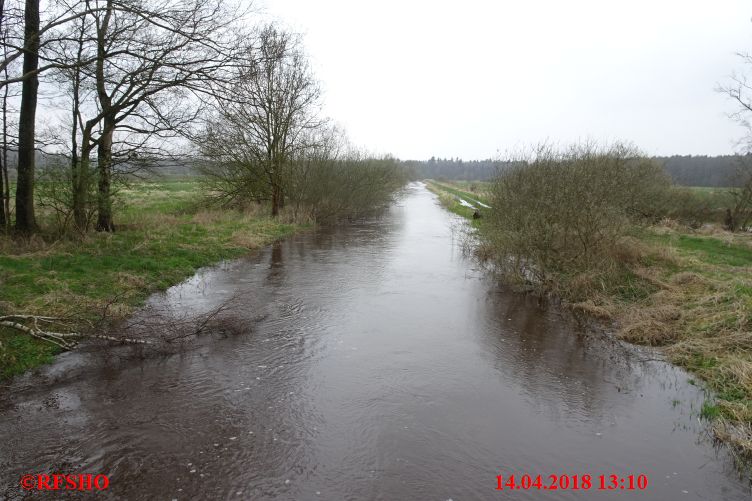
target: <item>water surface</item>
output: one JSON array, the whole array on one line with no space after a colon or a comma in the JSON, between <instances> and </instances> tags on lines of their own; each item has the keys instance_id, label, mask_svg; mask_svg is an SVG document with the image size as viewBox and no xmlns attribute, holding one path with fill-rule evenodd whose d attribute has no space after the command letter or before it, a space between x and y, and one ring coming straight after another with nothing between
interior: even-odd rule
<instances>
[{"instance_id":1,"label":"water surface","mask_svg":"<svg viewBox=\"0 0 752 501\"><path fill-rule=\"evenodd\" d=\"M0 389L0 497L20 497L19 475L40 472L106 473L112 484L106 495L130 499L284 499L322 500L485 499L749 499L749 487L737 477L725 451L714 449L697 416L704 397L683 372L653 360L650 353L626 348L607 336L582 333L565 313L504 289L461 255L456 228L464 224L438 206L434 195L416 182L382 218L340 229L297 235L251 257L204 270L188 281L151 300L186 312L208 311L232 296L242 297L241 317L254 326L252 334L215 339L177 355L140 359L94 353L68 353L36 374L27 375ZM646 491L495 491L497 474L593 474L647 475L650 485Z\"/></svg>"}]
</instances>

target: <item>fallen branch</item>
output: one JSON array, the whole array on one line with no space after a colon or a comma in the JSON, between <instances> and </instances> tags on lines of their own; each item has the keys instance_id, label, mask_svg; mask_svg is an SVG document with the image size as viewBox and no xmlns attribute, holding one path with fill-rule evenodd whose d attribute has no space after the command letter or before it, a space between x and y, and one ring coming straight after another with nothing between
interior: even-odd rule
<instances>
[{"instance_id":1,"label":"fallen branch","mask_svg":"<svg viewBox=\"0 0 752 501\"><path fill-rule=\"evenodd\" d=\"M69 350L75 347L82 338L98 339L121 343L136 344L150 344L150 340L128 338L124 337L120 338L99 334L91 334L73 331L65 332L59 332L42 329L38 324L43 323L53 326L61 326L70 329L61 318L31 315L22 315L10 315L0 316L0 326L10 328L24 333L30 336L53 344L65 350Z\"/></svg>"}]
</instances>

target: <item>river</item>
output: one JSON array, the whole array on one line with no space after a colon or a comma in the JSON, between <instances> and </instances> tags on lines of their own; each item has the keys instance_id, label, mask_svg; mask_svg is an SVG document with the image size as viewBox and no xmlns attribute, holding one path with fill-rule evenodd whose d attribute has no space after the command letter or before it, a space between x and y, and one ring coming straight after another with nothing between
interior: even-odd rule
<instances>
[{"instance_id":1,"label":"river","mask_svg":"<svg viewBox=\"0 0 752 501\"><path fill-rule=\"evenodd\" d=\"M383 217L341 228L299 234L247 258L205 269L189 280L149 300L185 311L207 311L232 296L242 297L242 318L255 319L251 334L218 338L170 356L137 358L86 351L61 355L53 364L0 388L0 497L20 498L19 476L30 473L103 473L111 480L105 496L124 499L213 499L378 500L553 499L729 500L750 499L749 485L737 475L726 451L714 447L698 416L704 396L686 373L654 359L650 352L625 346L608 336L579 329L567 313L504 288L462 255L458 229L465 223L443 209L423 184L413 183ZM591 490L497 490L497 475L542 475L546 485L550 475L592 475ZM649 485L643 490L599 491L599 475L647 475Z\"/></svg>"}]
</instances>

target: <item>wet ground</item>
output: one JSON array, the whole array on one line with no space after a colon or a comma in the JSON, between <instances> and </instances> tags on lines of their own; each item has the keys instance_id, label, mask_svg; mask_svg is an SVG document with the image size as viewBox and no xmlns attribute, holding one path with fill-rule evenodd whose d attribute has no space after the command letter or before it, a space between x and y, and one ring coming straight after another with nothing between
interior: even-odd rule
<instances>
[{"instance_id":1,"label":"wet ground","mask_svg":"<svg viewBox=\"0 0 752 501\"><path fill-rule=\"evenodd\" d=\"M179 354L141 359L83 352L62 355L54 364L0 388L0 499L24 495L17 482L23 473L105 473L111 480L105 496L127 499L225 499L382 500L551 499L749 500L748 483L739 479L725 451L714 448L698 417L704 396L686 374L601 335L585 334L563 312L502 288L461 255L457 228L464 224L438 206L434 195L415 183L384 217L338 230L298 235L254 256L206 270L151 301L191 312L208 311L231 296L242 297L242 318L255 319L252 334L217 338ZM551 475L592 475L591 490L497 490L497 475L541 474L546 486ZM600 491L599 476L647 475L647 489Z\"/></svg>"}]
</instances>

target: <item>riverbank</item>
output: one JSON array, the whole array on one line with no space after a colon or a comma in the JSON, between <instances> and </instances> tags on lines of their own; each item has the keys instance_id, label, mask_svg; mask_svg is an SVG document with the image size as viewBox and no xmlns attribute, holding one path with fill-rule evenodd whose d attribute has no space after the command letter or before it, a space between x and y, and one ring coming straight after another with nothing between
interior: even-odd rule
<instances>
[{"instance_id":1,"label":"riverbank","mask_svg":"<svg viewBox=\"0 0 752 501\"><path fill-rule=\"evenodd\" d=\"M710 420L716 437L732 445L743 455L752 458L752 235L726 232L716 226L708 225L694 231L682 226L667 224L634 230L625 241L619 258L628 270L612 283L593 283L592 277L580 275L556 277L560 287L555 293L571 308L598 320L624 340L632 343L655 346L671 361L698 376L712 392L699 412L701 416ZM473 213L457 200L457 196L478 199L479 194L432 181L429 186L449 210L465 217L471 217Z\"/></svg>"},{"instance_id":2,"label":"riverbank","mask_svg":"<svg viewBox=\"0 0 752 501\"><path fill-rule=\"evenodd\" d=\"M255 207L244 212L205 208L199 182L190 180L137 183L122 191L123 208L118 215L116 233L90 233L79 239L37 236L27 242L0 236L0 314L21 313L49 316L74 317L82 326L101 315L105 307L112 320L125 317L142 303L151 293L165 289L191 276L198 268L240 256L300 230L303 226L269 218L266 206ZM0 328L0 380L51 361L60 348L11 330Z\"/></svg>"},{"instance_id":3,"label":"riverbank","mask_svg":"<svg viewBox=\"0 0 752 501\"><path fill-rule=\"evenodd\" d=\"M483 191L464 191L454 183L450 184L429 180L426 184L427 189L437 195L441 204L450 211L458 215L472 220L475 227L480 223L477 219L473 220L473 215L476 209L482 211L488 207L488 203L487 194ZM460 187L465 188L465 186Z\"/></svg>"}]
</instances>

